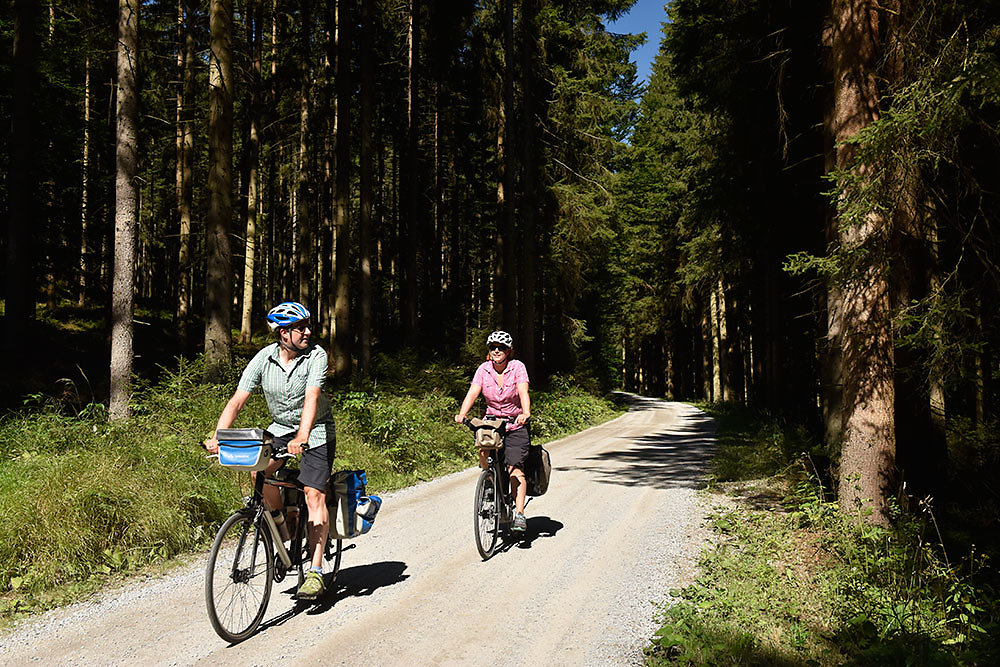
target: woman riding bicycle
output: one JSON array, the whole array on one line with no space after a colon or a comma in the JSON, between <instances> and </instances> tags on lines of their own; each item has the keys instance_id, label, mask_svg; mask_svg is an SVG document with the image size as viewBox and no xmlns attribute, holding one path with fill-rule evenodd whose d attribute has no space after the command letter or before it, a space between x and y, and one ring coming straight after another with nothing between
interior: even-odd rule
<instances>
[{"instance_id":1,"label":"woman riding bicycle","mask_svg":"<svg viewBox=\"0 0 1000 667\"><path fill-rule=\"evenodd\" d=\"M273 422L268 428L277 443L287 444L288 453L301 456L298 479L303 484L308 508L308 536L312 565L297 593L299 599L314 599L323 594L325 586L322 574L323 551L329 531L329 516L326 503L326 491L333 464L336 440L334 422L328 398L322 390L327 371L327 353L320 347L311 343L310 312L297 302L284 302L273 308L267 315L268 326L277 337L276 342L261 349L248 364L241 377L237 388L218 419L217 430L231 427L253 391L258 387L262 388ZM264 486L264 497L273 514L281 509L281 499L277 487ZM271 477L288 459L275 459L265 468L264 474ZM218 442L214 435L203 444L211 452L218 452ZM302 446L307 443L309 448L303 452Z\"/></svg>"},{"instance_id":2,"label":"woman riding bicycle","mask_svg":"<svg viewBox=\"0 0 1000 667\"><path fill-rule=\"evenodd\" d=\"M529 378L524 364L513 358L513 339L510 334L498 330L489 335L486 342L488 348L487 361L479 366L458 414L454 418L456 422L462 423L478 397L482 394L486 403L488 415L513 418L513 423L508 424L503 440L504 448L504 461L510 474L511 495L515 497L515 511L511 526L512 530L522 532L527 528L524 510L527 489L524 473L524 465L530 444L530 430L527 425L530 415ZM485 454L480 452L480 467L486 468Z\"/></svg>"}]
</instances>

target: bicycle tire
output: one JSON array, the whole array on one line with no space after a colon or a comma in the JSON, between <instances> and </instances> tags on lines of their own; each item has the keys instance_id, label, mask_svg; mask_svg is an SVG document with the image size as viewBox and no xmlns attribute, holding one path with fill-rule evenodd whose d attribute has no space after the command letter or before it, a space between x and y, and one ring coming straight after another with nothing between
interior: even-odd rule
<instances>
[{"instance_id":1,"label":"bicycle tire","mask_svg":"<svg viewBox=\"0 0 1000 667\"><path fill-rule=\"evenodd\" d=\"M340 569L343 546L343 540L328 537L324 549L324 553L321 565L323 570L324 584L328 591L335 583ZM306 532L308 527L308 522L300 519L293 544L297 545L301 550L298 560L298 580L299 586L303 582L305 573L311 563L311 559ZM308 512L305 508L301 512Z\"/></svg>"},{"instance_id":2,"label":"bicycle tire","mask_svg":"<svg viewBox=\"0 0 1000 667\"><path fill-rule=\"evenodd\" d=\"M482 558L486 561L495 553L499 535L500 523L500 516L498 502L499 491L495 472L491 468L482 472L478 481L474 501L474 531L477 548Z\"/></svg>"},{"instance_id":3,"label":"bicycle tire","mask_svg":"<svg viewBox=\"0 0 1000 667\"><path fill-rule=\"evenodd\" d=\"M205 576L205 597L209 618L213 628L220 637L231 643L238 643L250 637L260 625L268 606L274 575L274 553L270 534L254 516L251 510L242 510L229 517L218 531L210 552Z\"/></svg>"}]
</instances>

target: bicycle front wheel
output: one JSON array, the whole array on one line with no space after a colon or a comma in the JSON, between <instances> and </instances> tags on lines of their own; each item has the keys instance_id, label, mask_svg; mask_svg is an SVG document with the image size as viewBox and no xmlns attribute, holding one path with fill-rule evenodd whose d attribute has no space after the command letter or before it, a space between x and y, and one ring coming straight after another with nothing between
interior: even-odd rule
<instances>
[{"instance_id":1,"label":"bicycle front wheel","mask_svg":"<svg viewBox=\"0 0 1000 667\"><path fill-rule=\"evenodd\" d=\"M232 515L223 523L212 546L206 570L205 597L209 618L214 629L221 638L232 643L241 642L253 634L263 619L269 600L274 574L274 554L270 534L262 522L255 521L253 511L243 510Z\"/></svg>"},{"instance_id":2,"label":"bicycle front wheel","mask_svg":"<svg viewBox=\"0 0 1000 667\"><path fill-rule=\"evenodd\" d=\"M491 557L495 552L499 534L499 492L495 470L487 469L481 473L477 485L474 502L474 530L477 548L481 556L485 560Z\"/></svg>"}]
</instances>

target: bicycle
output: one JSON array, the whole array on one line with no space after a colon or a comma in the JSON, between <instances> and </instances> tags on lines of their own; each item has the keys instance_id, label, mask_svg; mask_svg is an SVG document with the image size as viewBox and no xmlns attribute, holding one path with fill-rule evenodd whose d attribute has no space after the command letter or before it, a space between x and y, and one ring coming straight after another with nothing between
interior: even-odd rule
<instances>
[{"instance_id":1,"label":"bicycle","mask_svg":"<svg viewBox=\"0 0 1000 667\"><path fill-rule=\"evenodd\" d=\"M503 438L507 423L513 422L514 418L487 416L483 420L473 419L464 419L463 423L474 432L481 430L494 431L498 438L477 438L477 441L485 440L493 442L486 445L480 444L478 448L485 452L487 457L487 466L479 475L474 498L474 532L477 548L483 560L487 560L495 554L501 537L505 538L511 533L509 528L515 508L515 500L509 492L510 486L510 476L503 462ZM499 425L488 423L500 419Z\"/></svg>"},{"instance_id":2,"label":"bicycle","mask_svg":"<svg viewBox=\"0 0 1000 667\"><path fill-rule=\"evenodd\" d=\"M205 597L209 618L213 628L220 637L232 643L238 643L248 638L257 630L266 612L273 583L281 582L293 568L297 571L299 586L312 562L307 536L308 510L302 485L298 480L298 471L281 469L274 478L266 478L262 471L257 475L252 495L244 498L245 506L231 515L221 526L212 545L206 569ZM275 521L263 500L262 492L265 484L277 486L283 494L286 510L298 518L290 530L287 549ZM322 567L327 591L332 586L339 571L343 549L342 540L328 537L323 552ZM287 448L274 447L273 458L289 458ZM263 445L274 446L270 434L264 431Z\"/></svg>"}]
</instances>

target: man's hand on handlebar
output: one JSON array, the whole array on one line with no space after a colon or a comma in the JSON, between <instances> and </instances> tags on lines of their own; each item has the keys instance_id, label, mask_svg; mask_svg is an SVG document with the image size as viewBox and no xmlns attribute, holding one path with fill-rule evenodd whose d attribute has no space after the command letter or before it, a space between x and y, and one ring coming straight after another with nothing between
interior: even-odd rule
<instances>
[{"instance_id":1,"label":"man's hand on handlebar","mask_svg":"<svg viewBox=\"0 0 1000 667\"><path fill-rule=\"evenodd\" d=\"M288 454L295 456L300 455L304 450L308 449L308 440L296 438L288 442L287 450Z\"/></svg>"},{"instance_id":2,"label":"man's hand on handlebar","mask_svg":"<svg viewBox=\"0 0 1000 667\"><path fill-rule=\"evenodd\" d=\"M207 450L211 454L217 454L219 450L219 444L217 439L213 436L205 440L200 443L203 448Z\"/></svg>"}]
</instances>

